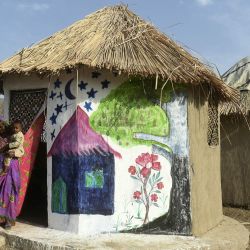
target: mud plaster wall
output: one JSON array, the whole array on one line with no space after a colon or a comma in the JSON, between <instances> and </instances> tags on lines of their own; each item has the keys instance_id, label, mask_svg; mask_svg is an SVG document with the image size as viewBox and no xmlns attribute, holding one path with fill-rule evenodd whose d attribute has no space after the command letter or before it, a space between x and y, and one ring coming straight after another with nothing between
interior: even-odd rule
<instances>
[{"instance_id":1,"label":"mud plaster wall","mask_svg":"<svg viewBox=\"0 0 250 250\"><path fill-rule=\"evenodd\" d=\"M190 90L188 104L188 123L190 138L190 164L191 186L191 200L192 222L192 233L197 236L206 232L218 224L222 219L222 209L221 186L220 163L220 146L213 147L209 147L207 143L208 115L208 104L205 98L202 90L194 89L194 91Z\"/></svg>"},{"instance_id":2,"label":"mud plaster wall","mask_svg":"<svg viewBox=\"0 0 250 250\"><path fill-rule=\"evenodd\" d=\"M221 162L222 196L223 204L228 205L244 207L250 207L250 152L250 132L247 125L246 121L243 117L239 116L221 116ZM247 118L249 125L250 123L250 114Z\"/></svg>"}]
</instances>

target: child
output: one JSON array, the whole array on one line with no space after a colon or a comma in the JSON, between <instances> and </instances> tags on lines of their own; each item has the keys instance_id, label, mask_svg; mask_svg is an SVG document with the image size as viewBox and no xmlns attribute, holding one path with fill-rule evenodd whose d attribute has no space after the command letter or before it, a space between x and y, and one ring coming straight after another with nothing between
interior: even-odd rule
<instances>
[{"instance_id":1,"label":"child","mask_svg":"<svg viewBox=\"0 0 250 250\"><path fill-rule=\"evenodd\" d=\"M5 151L4 158L4 163L3 170L1 174L1 175L6 174L10 165L11 159L14 157L20 158L21 157L24 155L24 150L23 146L24 140L24 136L22 132L22 126L20 121L16 120L12 125L12 134L10 138L9 143L5 146L5 150L8 152Z\"/></svg>"}]
</instances>

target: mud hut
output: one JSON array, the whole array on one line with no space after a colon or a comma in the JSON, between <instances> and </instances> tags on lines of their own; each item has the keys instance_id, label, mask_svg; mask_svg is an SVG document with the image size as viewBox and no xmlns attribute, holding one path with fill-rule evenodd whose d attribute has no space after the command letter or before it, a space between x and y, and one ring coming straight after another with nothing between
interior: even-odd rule
<instances>
[{"instance_id":1,"label":"mud hut","mask_svg":"<svg viewBox=\"0 0 250 250\"><path fill-rule=\"evenodd\" d=\"M250 156L249 152L250 146L250 74L250 57L245 57L230 68L223 76L224 81L230 86L235 88L240 91L241 101L239 110L234 105L225 103L221 109L221 157L222 179L222 190L223 204L232 206L250 208L250 181L249 183L250 175Z\"/></svg>"},{"instance_id":2,"label":"mud hut","mask_svg":"<svg viewBox=\"0 0 250 250\"><path fill-rule=\"evenodd\" d=\"M222 219L219 130L218 101L237 101L237 92L225 84L213 72L171 39L132 12L125 6L118 5L101 9L29 48L25 48L0 64L0 71L4 80L5 100L5 117L12 119L18 114L18 107L22 107L13 97L15 91L28 90L32 92L47 90L47 121L46 125L47 139L47 177L48 227L83 234L94 234L102 232L135 232L189 235L201 235L218 224ZM65 193L71 183L80 183L85 191L103 194L98 198L105 203L105 193L102 177L98 174L94 175L95 169L105 169L110 163L102 165L94 161L96 156L107 157L107 152L114 161L114 171L112 175L114 179L114 209L106 215L97 211L91 212L83 209L84 196L74 194L78 205L73 214L68 212L66 202L60 195ZM64 147L73 144L78 156L84 157L74 161L66 160L66 164L60 167L65 152L55 149ZM95 154L90 162L88 154L81 155L81 142L85 135L85 143L97 145L96 138L102 138L102 143L89 154ZM86 124L76 118L79 114L73 115L80 107L88 117L91 130L85 131ZM77 128L68 131L65 137L61 135L69 119L76 119ZM33 105L32 98L28 98L30 107L21 116L25 119ZM61 171L66 168L68 176L74 176L69 182ZM71 174L77 167L86 169L78 174ZM118 151L121 157L112 157ZM112 148L112 152L104 148Z\"/></svg>"}]
</instances>

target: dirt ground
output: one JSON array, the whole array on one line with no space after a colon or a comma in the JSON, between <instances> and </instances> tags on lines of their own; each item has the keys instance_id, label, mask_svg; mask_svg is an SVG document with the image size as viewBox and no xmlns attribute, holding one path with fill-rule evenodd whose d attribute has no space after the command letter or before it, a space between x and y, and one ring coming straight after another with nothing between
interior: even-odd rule
<instances>
[{"instance_id":1,"label":"dirt ground","mask_svg":"<svg viewBox=\"0 0 250 250\"><path fill-rule=\"evenodd\" d=\"M242 209L238 208L224 207L223 210L224 215L228 216L229 217L233 218L237 220L245 226L249 231L250 233L250 210ZM247 250L250 250L250 238L249 240L249 248L248 246Z\"/></svg>"}]
</instances>

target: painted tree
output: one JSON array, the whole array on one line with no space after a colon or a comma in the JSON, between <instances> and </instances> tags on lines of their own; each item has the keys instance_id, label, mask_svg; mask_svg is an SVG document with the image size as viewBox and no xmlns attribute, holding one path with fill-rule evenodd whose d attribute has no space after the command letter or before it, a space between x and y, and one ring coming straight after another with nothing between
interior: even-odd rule
<instances>
[{"instance_id":1,"label":"painted tree","mask_svg":"<svg viewBox=\"0 0 250 250\"><path fill-rule=\"evenodd\" d=\"M114 90L112 90L108 96L102 100L97 110L90 116L90 122L93 129L101 133L111 137L115 141L122 146L128 147L141 144L146 145L152 145L152 143L160 144L162 143L148 140L135 139L135 134L140 133L158 136L168 136L169 132L169 120L167 115L159 106L155 101L155 100L159 99L159 91L155 91L153 85L151 82L143 84L142 80L135 78L132 80L125 82ZM164 98L165 102L170 99L170 95L169 91L165 91ZM161 145L165 147L167 145Z\"/></svg>"}]
</instances>

